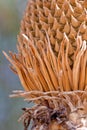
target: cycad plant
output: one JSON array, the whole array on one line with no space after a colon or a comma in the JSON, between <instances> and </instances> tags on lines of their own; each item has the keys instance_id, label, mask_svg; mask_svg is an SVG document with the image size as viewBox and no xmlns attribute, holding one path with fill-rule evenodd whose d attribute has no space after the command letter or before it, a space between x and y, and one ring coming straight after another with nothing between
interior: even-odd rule
<instances>
[{"instance_id":1,"label":"cycad plant","mask_svg":"<svg viewBox=\"0 0 87 130\"><path fill-rule=\"evenodd\" d=\"M17 46L18 50L18 54L14 54L10 52L10 57L4 52L5 55L12 65L11 68L18 76L25 91L14 91L12 96L18 96L22 97L27 101L31 101L36 105L31 108L24 108L24 114L20 119L24 121L25 130L27 129L32 120L32 130L86 130L87 128L87 69L87 0L28 0L27 7L23 19L21 23L20 33L18 39L19 44Z\"/></svg>"}]
</instances>

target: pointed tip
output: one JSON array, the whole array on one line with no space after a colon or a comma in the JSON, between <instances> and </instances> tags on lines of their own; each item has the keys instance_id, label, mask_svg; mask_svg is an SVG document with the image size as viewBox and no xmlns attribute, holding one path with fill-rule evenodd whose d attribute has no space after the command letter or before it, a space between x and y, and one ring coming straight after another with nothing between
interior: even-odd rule
<instances>
[{"instance_id":1,"label":"pointed tip","mask_svg":"<svg viewBox=\"0 0 87 130\"><path fill-rule=\"evenodd\" d=\"M2 51L2 53L3 53L6 58L7 56L7 55L5 51Z\"/></svg>"},{"instance_id":2,"label":"pointed tip","mask_svg":"<svg viewBox=\"0 0 87 130\"><path fill-rule=\"evenodd\" d=\"M69 43L69 40L66 33L64 31L64 37Z\"/></svg>"},{"instance_id":3,"label":"pointed tip","mask_svg":"<svg viewBox=\"0 0 87 130\"><path fill-rule=\"evenodd\" d=\"M84 51L85 51L87 47L86 42L86 40L84 40L82 46L81 50Z\"/></svg>"}]
</instances>

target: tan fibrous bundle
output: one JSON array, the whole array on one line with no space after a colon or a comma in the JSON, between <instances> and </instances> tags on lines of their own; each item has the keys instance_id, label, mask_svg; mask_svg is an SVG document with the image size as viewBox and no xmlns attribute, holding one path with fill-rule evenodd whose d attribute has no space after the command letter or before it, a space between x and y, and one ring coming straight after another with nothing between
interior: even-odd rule
<instances>
[{"instance_id":1,"label":"tan fibrous bundle","mask_svg":"<svg viewBox=\"0 0 87 130\"><path fill-rule=\"evenodd\" d=\"M27 130L27 129L31 122L32 119L33 123L31 130L86 130L87 128L87 91L77 91L61 92L55 91L43 92L45 93L38 91L31 91L27 92L21 91L13 91L13 95L12 93L11 97L21 97L25 99L25 101L31 101L36 102L37 105L36 105L31 108L23 108L24 113L23 114L19 119L20 120L18 121L23 120L24 124L25 130Z\"/></svg>"},{"instance_id":2,"label":"tan fibrous bundle","mask_svg":"<svg viewBox=\"0 0 87 130\"><path fill-rule=\"evenodd\" d=\"M24 97L28 101L32 101L37 104L36 108L31 110L26 108L24 117L22 118L26 121L28 118L28 121L32 119L32 114L41 107L43 106L50 110L54 113L55 109L58 108L60 109L60 113L64 115L65 113L61 113L60 106L66 108L66 112L69 117L72 113L75 114L71 116L71 118L76 115L77 112L81 122L84 118L87 120L87 110L82 110L84 114L79 114L78 110L82 103L83 104L83 108L80 107L80 109L84 109L87 104L87 66L87 0L29 0L21 25L20 33L18 39L19 44L17 46L18 50L18 54L13 54L15 53L10 52L10 57L4 52L5 55L12 65L11 68L19 77L21 83L24 88L25 92L17 92L12 96L20 96ZM74 123L75 129L72 125L72 123L67 125L67 121L62 123L61 119L55 115L57 117L56 121L59 118L59 124L63 124L63 130L65 127L70 130L80 130L78 126L79 123ZM35 130L42 130L42 124L42 123L36 126L40 127L36 129L34 124ZM41 112L40 115L36 114L36 118L38 121L38 116L41 116ZM30 112L31 114L26 116L27 112ZM70 109L75 107L74 112ZM77 118L70 122L77 121ZM45 125L49 124L51 122L47 123L45 121ZM33 120L38 123L41 119L37 122L34 118ZM51 126L50 130L54 130ZM50 127L50 125L48 125L47 128ZM81 94L78 94L78 90L79 92ZM86 105L84 106L84 101ZM50 116L49 120L50 119L52 121ZM69 118L67 119L70 120L70 116ZM58 126L58 130L60 129ZM50 107L53 106L53 108ZM66 98L67 95L67 100Z\"/></svg>"},{"instance_id":3,"label":"tan fibrous bundle","mask_svg":"<svg viewBox=\"0 0 87 130\"><path fill-rule=\"evenodd\" d=\"M18 54L14 54L10 53L12 58L12 59L7 58L9 59L13 66L12 68L18 75L25 90L32 90L49 91L56 90L60 89L61 91L78 90L85 90L87 83L87 42L86 44L87 38L87 9L86 11L87 4L86 0L69 0L62 0L64 1L58 0L30 0L30 2L28 3L26 11L23 19L21 23L21 27L20 34L18 37L19 44L18 47Z\"/></svg>"}]
</instances>

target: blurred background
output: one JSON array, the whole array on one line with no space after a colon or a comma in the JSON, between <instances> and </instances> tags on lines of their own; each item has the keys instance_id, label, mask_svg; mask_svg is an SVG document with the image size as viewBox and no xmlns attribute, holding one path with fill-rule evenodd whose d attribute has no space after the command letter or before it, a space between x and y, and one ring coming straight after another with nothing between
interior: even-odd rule
<instances>
[{"instance_id":1,"label":"blurred background","mask_svg":"<svg viewBox=\"0 0 87 130\"><path fill-rule=\"evenodd\" d=\"M23 14L23 13L25 9L26 3L27 5L27 0L0 0L0 130L23 130L23 124L18 122L18 118L21 116L22 112L21 108L28 106L29 105L22 100L24 99L20 99L18 98L14 99L9 98L9 96L12 92L12 90L15 90L22 89L22 87L17 76L9 69L9 63L2 53L3 50L8 53L9 50L16 52L17 50L16 51L17 37L18 32L19 34L20 22L22 18Z\"/></svg>"}]
</instances>

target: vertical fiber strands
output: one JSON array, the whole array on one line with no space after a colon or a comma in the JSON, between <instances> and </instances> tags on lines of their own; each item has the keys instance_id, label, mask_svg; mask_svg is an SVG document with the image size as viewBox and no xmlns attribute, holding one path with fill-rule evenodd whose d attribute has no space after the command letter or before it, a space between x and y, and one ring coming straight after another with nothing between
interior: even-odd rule
<instances>
[{"instance_id":1,"label":"vertical fiber strands","mask_svg":"<svg viewBox=\"0 0 87 130\"><path fill-rule=\"evenodd\" d=\"M85 0L28 0L27 7L24 16L21 22L20 32L18 36L18 40L19 44L17 45L18 51L17 55L11 52L9 57L4 51L3 53L10 62L12 64L11 69L18 75L22 85L25 91L14 91L12 97L16 96L17 97L19 96L24 98L27 101L33 101L36 105L31 108L25 108L23 116L20 119L24 121L25 130L27 130L31 120L32 120L33 124L31 129L34 130L83 130L87 129L87 109L86 111L87 105L87 1Z\"/></svg>"}]
</instances>

